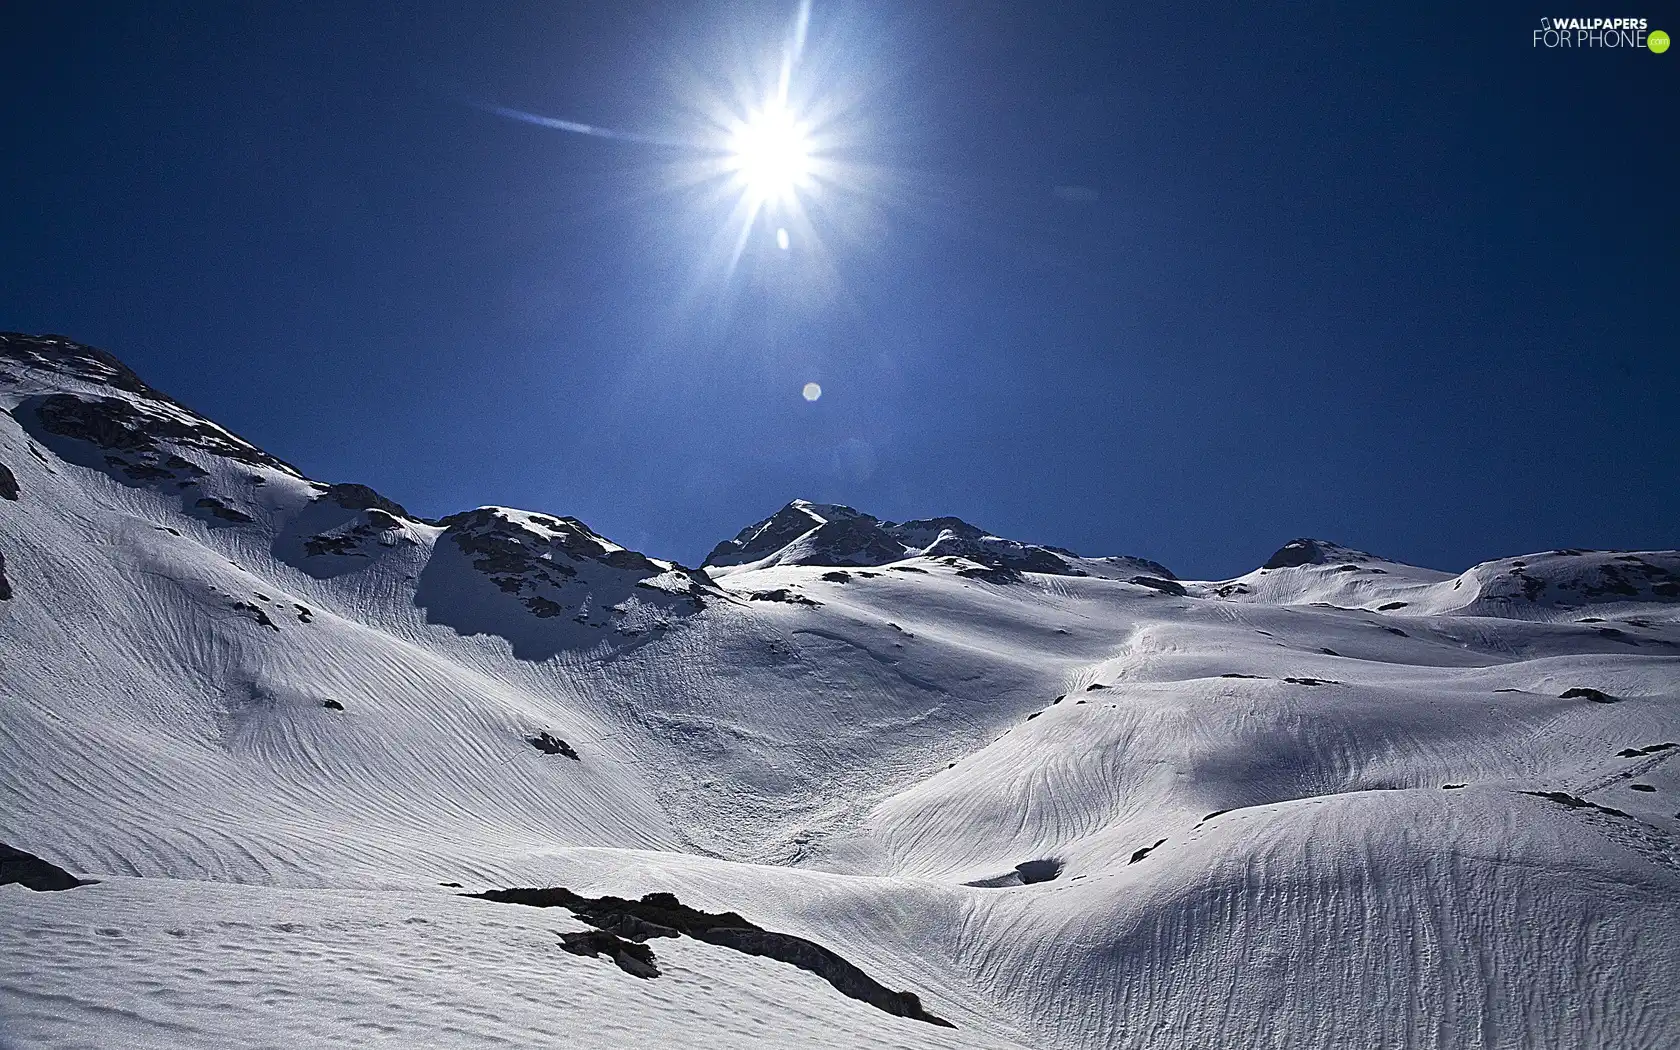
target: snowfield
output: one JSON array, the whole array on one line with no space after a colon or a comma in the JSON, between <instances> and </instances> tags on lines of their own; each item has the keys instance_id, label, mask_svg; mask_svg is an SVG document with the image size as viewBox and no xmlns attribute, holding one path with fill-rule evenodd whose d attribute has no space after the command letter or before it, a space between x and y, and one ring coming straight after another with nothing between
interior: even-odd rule
<instances>
[{"instance_id":1,"label":"snowfield","mask_svg":"<svg viewBox=\"0 0 1680 1050\"><path fill-rule=\"evenodd\" d=\"M1558 550L1481 564L1456 575L1405 565L1320 540L1298 540L1234 581L1186 581L1144 557L1093 558L994 536L952 518L892 524L848 508L797 501L722 544L694 570L631 551L563 516L487 507L428 522L361 485L323 485L153 390L108 354L58 338L0 334L0 843L46 863L0 853L0 1047L1262 1047L1680 1047L1680 553ZM466 896L509 887L562 887L603 904L592 914ZM661 926L664 893L723 921L720 934ZM856 970L894 996L908 991L941 1025L858 998ZM60 891L29 888L55 866L94 881ZM633 973L646 948L660 975Z\"/></svg>"}]
</instances>

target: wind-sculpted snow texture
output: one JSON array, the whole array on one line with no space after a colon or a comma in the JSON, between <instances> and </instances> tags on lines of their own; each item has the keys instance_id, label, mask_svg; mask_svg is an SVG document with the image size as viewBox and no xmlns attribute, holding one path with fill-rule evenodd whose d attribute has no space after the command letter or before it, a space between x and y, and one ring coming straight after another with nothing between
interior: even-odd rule
<instances>
[{"instance_id":1,"label":"wind-sculpted snow texture","mask_svg":"<svg viewBox=\"0 0 1680 1050\"><path fill-rule=\"evenodd\" d=\"M362 485L320 483L151 388L109 355L60 338L0 335L0 825L12 871L60 892L0 883L0 1046L1152 1047L1671 1047L1680 1034L1680 553L1555 550L1437 573L1320 540L1294 540L1242 578L1191 582L1141 558L1094 558L997 537L952 518L892 524L854 510L798 501L718 547L702 572L627 550L565 515L486 507L428 522ZM628 911L598 929L563 908L523 909L463 895L546 887L589 901L671 894L699 914L734 913L776 946L665 936L640 946ZM852 998L819 972L831 956L954 1027L948 1029Z\"/></svg>"}]
</instances>

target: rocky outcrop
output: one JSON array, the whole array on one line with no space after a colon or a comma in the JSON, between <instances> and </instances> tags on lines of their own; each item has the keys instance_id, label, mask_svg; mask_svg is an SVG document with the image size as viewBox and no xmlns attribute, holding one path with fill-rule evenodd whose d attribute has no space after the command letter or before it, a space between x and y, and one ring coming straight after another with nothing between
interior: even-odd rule
<instances>
[{"instance_id":1,"label":"rocky outcrop","mask_svg":"<svg viewBox=\"0 0 1680 1050\"><path fill-rule=\"evenodd\" d=\"M307 537L303 542L303 550L310 556L368 557L381 548L405 542L413 544L413 540L404 534L402 522L390 513L377 507L368 507L354 519L335 528Z\"/></svg>"},{"instance_id":2,"label":"rocky outcrop","mask_svg":"<svg viewBox=\"0 0 1680 1050\"><path fill-rule=\"evenodd\" d=\"M1465 572L1454 583L1455 589L1468 590L1473 601L1494 614L1520 615L1523 608L1534 605L1568 608L1615 602L1680 602L1680 551L1590 551L1567 549L1484 563Z\"/></svg>"},{"instance_id":3,"label":"rocky outcrop","mask_svg":"<svg viewBox=\"0 0 1680 1050\"><path fill-rule=\"evenodd\" d=\"M1188 593L1185 587L1176 581L1147 576L1135 576L1126 581L1132 584L1147 587L1168 595L1183 597Z\"/></svg>"},{"instance_id":4,"label":"rocky outcrop","mask_svg":"<svg viewBox=\"0 0 1680 1050\"><path fill-rule=\"evenodd\" d=\"M468 895L487 900L538 907L562 907L609 937L575 941L582 953L620 951L621 938L637 941L683 934L743 953L778 960L821 976L841 993L888 1013L946 1027L955 1026L927 1012L914 992L889 990L835 952L805 938L763 929L735 912L709 913L682 904L672 893L648 893L638 900L610 896L588 898L559 887L494 890Z\"/></svg>"},{"instance_id":5,"label":"rocky outcrop","mask_svg":"<svg viewBox=\"0 0 1680 1050\"><path fill-rule=\"evenodd\" d=\"M368 486L350 483L328 485L319 498L329 500L347 510L361 510L376 509L385 515L400 518L411 517L402 505L381 495Z\"/></svg>"},{"instance_id":6,"label":"rocky outcrop","mask_svg":"<svg viewBox=\"0 0 1680 1050\"><path fill-rule=\"evenodd\" d=\"M172 399L144 383L137 374L108 352L56 335L35 335L13 332L0 332L0 359L15 365L54 372L91 383L106 385L150 400L176 404Z\"/></svg>"},{"instance_id":7,"label":"rocky outcrop","mask_svg":"<svg viewBox=\"0 0 1680 1050\"><path fill-rule=\"evenodd\" d=\"M5 569L5 559L2 551L0 554L0 600L10 600L13 594L11 585L6 576Z\"/></svg>"},{"instance_id":8,"label":"rocky outcrop","mask_svg":"<svg viewBox=\"0 0 1680 1050\"><path fill-rule=\"evenodd\" d=\"M170 403L147 403L119 397L86 398L61 392L43 397L33 405L42 430L51 435L89 443L105 452L105 462L134 481L174 480L186 484L205 476L206 471L172 452L166 445L196 450L247 464L269 467L299 476L296 469L217 426L192 415Z\"/></svg>"},{"instance_id":9,"label":"rocky outcrop","mask_svg":"<svg viewBox=\"0 0 1680 1050\"><path fill-rule=\"evenodd\" d=\"M1271 555L1261 568L1269 570L1314 565L1344 564L1357 568L1360 563L1383 560L1368 553L1323 540L1308 538L1297 538L1285 544Z\"/></svg>"},{"instance_id":10,"label":"rocky outcrop","mask_svg":"<svg viewBox=\"0 0 1680 1050\"><path fill-rule=\"evenodd\" d=\"M1162 565L1142 559L1085 559L1065 549L1022 542L996 536L961 519L949 516L894 523L846 506L795 500L768 518L742 530L735 538L716 545L703 563L706 567L725 568L747 564L804 565L847 567L885 565L915 557L948 559L961 574L995 583L1017 582L1023 573L1081 576L1144 572L1170 581L1174 575Z\"/></svg>"},{"instance_id":11,"label":"rocky outcrop","mask_svg":"<svg viewBox=\"0 0 1680 1050\"><path fill-rule=\"evenodd\" d=\"M561 933L561 948L571 954L590 957L606 956L627 973L639 978L650 979L660 977L655 954L647 944L628 942L610 932L602 930Z\"/></svg>"},{"instance_id":12,"label":"rocky outcrop","mask_svg":"<svg viewBox=\"0 0 1680 1050\"><path fill-rule=\"evenodd\" d=\"M580 755L566 740L552 736L547 730L543 730L538 735L525 738L527 742L546 755L557 755L580 761Z\"/></svg>"},{"instance_id":13,"label":"rocky outcrop","mask_svg":"<svg viewBox=\"0 0 1680 1050\"><path fill-rule=\"evenodd\" d=\"M62 891L87 884L87 880L80 879L65 870L34 855L0 842L0 885L15 883L35 891Z\"/></svg>"},{"instance_id":14,"label":"rocky outcrop","mask_svg":"<svg viewBox=\"0 0 1680 1050\"><path fill-rule=\"evenodd\" d=\"M642 587L654 593L649 598L690 597L690 612L701 608L701 593L715 590L708 578L674 563L662 563L607 541L576 519L486 507L446 517L439 522L446 530L442 537L455 545L499 590L518 599L535 617L548 618L571 612L590 617L585 607L595 594ZM609 615L599 610L592 615Z\"/></svg>"},{"instance_id":15,"label":"rocky outcrop","mask_svg":"<svg viewBox=\"0 0 1680 1050\"><path fill-rule=\"evenodd\" d=\"M20 490L14 474L5 464L0 463L0 498L12 501L18 501Z\"/></svg>"},{"instance_id":16,"label":"rocky outcrop","mask_svg":"<svg viewBox=\"0 0 1680 1050\"><path fill-rule=\"evenodd\" d=\"M702 564L708 566L740 564L773 554L829 521L842 521L863 515L851 508L838 505L819 505L796 499L762 522L744 528L734 539L721 542L714 547Z\"/></svg>"}]
</instances>

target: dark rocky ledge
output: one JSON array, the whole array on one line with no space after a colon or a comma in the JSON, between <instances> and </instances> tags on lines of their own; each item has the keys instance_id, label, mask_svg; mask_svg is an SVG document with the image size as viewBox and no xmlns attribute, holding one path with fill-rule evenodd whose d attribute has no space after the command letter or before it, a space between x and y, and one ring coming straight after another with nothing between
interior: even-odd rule
<instances>
[{"instance_id":1,"label":"dark rocky ledge","mask_svg":"<svg viewBox=\"0 0 1680 1050\"><path fill-rule=\"evenodd\" d=\"M22 850L0 843L0 885L17 883L35 891L55 891L66 890L88 884L91 880L80 879L61 868Z\"/></svg>"},{"instance_id":2,"label":"dark rocky ledge","mask_svg":"<svg viewBox=\"0 0 1680 1050\"><path fill-rule=\"evenodd\" d=\"M170 442L251 465L266 466L299 476L296 469L219 427L161 403L145 404L114 397L91 400L60 392L41 399L35 408L42 427L48 434L87 442L114 455L109 458L134 480L160 480L169 476L187 482L205 475L201 468L168 453L161 443Z\"/></svg>"},{"instance_id":3,"label":"dark rocky ledge","mask_svg":"<svg viewBox=\"0 0 1680 1050\"><path fill-rule=\"evenodd\" d=\"M639 942L655 937L689 936L743 953L779 960L821 976L842 993L888 1013L944 1027L956 1026L925 1011L915 993L888 990L837 953L804 938L763 929L735 912L709 913L682 904L674 894L655 892L634 900L612 896L587 898L558 887L491 890L469 896L492 901L539 907L564 907L584 922L612 936L611 943L602 938L585 940L586 935L576 935L563 946L577 954L609 953L620 966L639 976L655 976L624 965L620 939ZM630 954L630 961L652 968L651 950L646 959Z\"/></svg>"}]
</instances>

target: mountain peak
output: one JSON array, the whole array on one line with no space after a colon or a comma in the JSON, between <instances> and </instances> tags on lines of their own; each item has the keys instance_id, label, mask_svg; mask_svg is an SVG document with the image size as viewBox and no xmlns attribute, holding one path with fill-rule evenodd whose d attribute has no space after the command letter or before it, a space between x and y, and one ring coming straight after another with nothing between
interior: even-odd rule
<instances>
[{"instance_id":1,"label":"mountain peak","mask_svg":"<svg viewBox=\"0 0 1680 1050\"><path fill-rule=\"evenodd\" d=\"M1086 559L1068 550L1004 538L951 515L895 523L846 506L795 499L768 518L742 530L734 539L718 544L702 563L708 568L767 567L778 565L862 566L881 565L916 557L958 558L1006 573L1030 572L1057 575L1109 575L1116 571L1143 572L1172 579L1170 570L1146 559Z\"/></svg>"},{"instance_id":2,"label":"mountain peak","mask_svg":"<svg viewBox=\"0 0 1680 1050\"><path fill-rule=\"evenodd\" d=\"M1269 570L1310 565L1320 565L1332 563L1357 563L1388 560L1374 555L1325 540L1307 537L1292 539L1272 554L1261 568Z\"/></svg>"}]
</instances>

